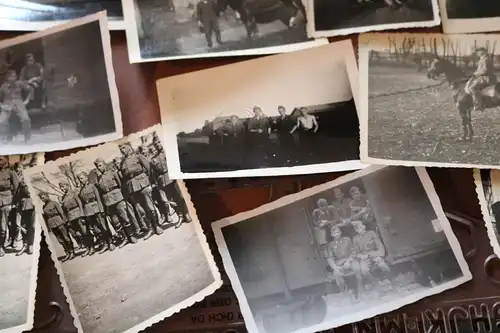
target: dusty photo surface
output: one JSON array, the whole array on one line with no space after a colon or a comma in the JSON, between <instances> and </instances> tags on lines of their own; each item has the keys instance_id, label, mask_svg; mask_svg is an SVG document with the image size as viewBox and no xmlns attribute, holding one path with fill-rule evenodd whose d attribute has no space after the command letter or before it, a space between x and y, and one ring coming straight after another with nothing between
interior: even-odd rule
<instances>
[{"instance_id":1,"label":"dusty photo surface","mask_svg":"<svg viewBox=\"0 0 500 333\"><path fill-rule=\"evenodd\" d=\"M278 53L297 50L321 44L327 44L326 40L313 41L307 37L305 0L258 0L254 1L240 0L122 0L124 12L129 52L131 62L154 61L172 59Z\"/></svg>"},{"instance_id":2,"label":"dusty photo surface","mask_svg":"<svg viewBox=\"0 0 500 333\"><path fill-rule=\"evenodd\" d=\"M367 163L421 166L497 168L500 164L498 124L496 109L500 102L500 89L497 79L500 68L500 51L497 46L499 38L493 35L463 35L449 36L434 34L367 34L360 37L360 72L362 76L360 97L361 103L361 160Z\"/></svg>"},{"instance_id":3,"label":"dusty photo surface","mask_svg":"<svg viewBox=\"0 0 500 333\"><path fill-rule=\"evenodd\" d=\"M65 21L78 18L106 10L109 21L109 28L112 30L124 30L123 14L121 0L25 0L21 1L9 0L0 0L0 30L23 31L28 31L41 30L64 22Z\"/></svg>"},{"instance_id":4,"label":"dusty photo surface","mask_svg":"<svg viewBox=\"0 0 500 333\"><path fill-rule=\"evenodd\" d=\"M321 37L351 34L376 30L383 30L416 27L427 27L439 25L440 21L438 5L438 0L363 0L359 1L345 0L309 0L308 33L310 37Z\"/></svg>"},{"instance_id":5,"label":"dusty photo surface","mask_svg":"<svg viewBox=\"0 0 500 333\"><path fill-rule=\"evenodd\" d=\"M214 292L221 284L220 277L184 183L169 180L159 125L116 142L89 149L29 170L26 175L30 191L36 197L35 202L37 216L40 220L59 273L79 331L87 333L138 332Z\"/></svg>"},{"instance_id":6,"label":"dusty photo surface","mask_svg":"<svg viewBox=\"0 0 500 333\"><path fill-rule=\"evenodd\" d=\"M34 206L23 176L23 171L27 168L44 163L44 155L38 154L0 156L0 286L2 286L2 293L0 305L0 333L28 331L33 327L33 320L37 279L38 263L40 251L40 241L41 229L39 224L35 222Z\"/></svg>"},{"instance_id":7,"label":"dusty photo surface","mask_svg":"<svg viewBox=\"0 0 500 333\"><path fill-rule=\"evenodd\" d=\"M316 332L369 318L381 313L388 312L423 298L457 286L472 278L457 240L443 211L430 179L424 169L370 166L364 169L249 211L212 223L217 244L227 273L237 296L247 328L252 333Z\"/></svg>"},{"instance_id":8,"label":"dusty photo surface","mask_svg":"<svg viewBox=\"0 0 500 333\"><path fill-rule=\"evenodd\" d=\"M491 245L496 255L500 256L500 170L482 169L483 170L474 169L474 177L478 198L481 208L482 213L487 229Z\"/></svg>"},{"instance_id":9,"label":"dusty photo surface","mask_svg":"<svg viewBox=\"0 0 500 333\"><path fill-rule=\"evenodd\" d=\"M166 145L169 168L172 178L202 178L299 174L359 169L363 166L359 161L359 125L355 100L357 88L357 67L351 41L342 41L325 46L243 62L226 66L158 80L157 85Z\"/></svg>"},{"instance_id":10,"label":"dusty photo surface","mask_svg":"<svg viewBox=\"0 0 500 333\"><path fill-rule=\"evenodd\" d=\"M500 3L495 1L483 0L479 0L475 1L471 0L439 0L440 4L443 27L443 31L446 33L466 33L477 32L500 31Z\"/></svg>"},{"instance_id":11,"label":"dusty photo surface","mask_svg":"<svg viewBox=\"0 0 500 333\"><path fill-rule=\"evenodd\" d=\"M117 92L111 58L110 39L105 13L102 12L42 31L17 37L0 42L0 154L12 154L62 150L101 143L122 137L122 125Z\"/></svg>"}]
</instances>

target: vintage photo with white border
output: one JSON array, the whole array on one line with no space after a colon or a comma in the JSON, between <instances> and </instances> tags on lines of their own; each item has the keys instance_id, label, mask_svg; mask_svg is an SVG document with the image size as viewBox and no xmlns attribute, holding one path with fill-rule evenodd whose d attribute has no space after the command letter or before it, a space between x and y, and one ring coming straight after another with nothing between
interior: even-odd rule
<instances>
[{"instance_id":1,"label":"vintage photo with white border","mask_svg":"<svg viewBox=\"0 0 500 333\"><path fill-rule=\"evenodd\" d=\"M286 0L256 1L249 2L245 0L122 0L130 63L170 60L180 59L271 54L295 51L329 43L326 39L313 40L308 38L305 19L306 5L305 0Z\"/></svg>"},{"instance_id":2,"label":"vintage photo with white border","mask_svg":"<svg viewBox=\"0 0 500 333\"><path fill-rule=\"evenodd\" d=\"M500 168L500 137L498 133L498 121L495 110L500 104L500 87L498 79L500 72L500 35L455 35L394 33L390 34L361 34L359 43L360 89L361 159L364 163L432 167Z\"/></svg>"},{"instance_id":3,"label":"vintage photo with white border","mask_svg":"<svg viewBox=\"0 0 500 333\"><path fill-rule=\"evenodd\" d=\"M25 171L25 175L30 192L35 198L35 208L63 286L76 326L81 333L138 332L201 300L212 293L222 285L222 281L184 182L169 179L161 136L161 126L157 125L115 142L88 149Z\"/></svg>"},{"instance_id":4,"label":"vintage photo with white border","mask_svg":"<svg viewBox=\"0 0 500 333\"><path fill-rule=\"evenodd\" d=\"M44 0L30 0L26 1L0 0L0 31L36 31L46 29L58 24L62 24L72 19L76 19L85 16L105 10L108 16L110 30L124 30L125 27L123 19L121 0L107 0L103 1L95 0L55 0L50 1Z\"/></svg>"},{"instance_id":5,"label":"vintage photo with white border","mask_svg":"<svg viewBox=\"0 0 500 333\"><path fill-rule=\"evenodd\" d=\"M490 243L496 255L500 257L500 175L500 170L490 169L474 169L474 178L478 199L480 204L481 210L486 227Z\"/></svg>"},{"instance_id":6,"label":"vintage photo with white border","mask_svg":"<svg viewBox=\"0 0 500 333\"><path fill-rule=\"evenodd\" d=\"M69 149L97 144L118 139L123 136L120 108L111 55L110 35L105 12L100 12L42 31L23 35L0 42L0 55L3 75L0 76L0 154L21 154Z\"/></svg>"},{"instance_id":7,"label":"vintage photo with white border","mask_svg":"<svg viewBox=\"0 0 500 333\"><path fill-rule=\"evenodd\" d=\"M0 284L2 288L2 295L0 305L0 333L14 333L28 331L33 328L35 297L37 286L38 264L40 253L41 227L35 220L34 207L22 173L26 168L44 163L44 157L43 153L22 155L0 156Z\"/></svg>"},{"instance_id":8,"label":"vintage photo with white border","mask_svg":"<svg viewBox=\"0 0 500 333\"><path fill-rule=\"evenodd\" d=\"M400 0L362 1L340 0L335 1L327 0L308 0L308 16L307 25L309 37L318 38L353 34L371 31L392 30L397 29L438 26L441 22L439 11L438 0Z\"/></svg>"},{"instance_id":9,"label":"vintage photo with white border","mask_svg":"<svg viewBox=\"0 0 500 333\"><path fill-rule=\"evenodd\" d=\"M440 2L443 32L448 34L455 33L470 33L487 32L500 31L500 3L495 1L483 0L439 0Z\"/></svg>"},{"instance_id":10,"label":"vintage photo with white border","mask_svg":"<svg viewBox=\"0 0 500 333\"><path fill-rule=\"evenodd\" d=\"M253 210L214 222L212 226L225 269L236 295L249 333L316 332L369 318L379 314L391 311L424 298L458 286L472 278L460 246L445 215L430 178L424 168L370 166L335 180L282 198Z\"/></svg>"},{"instance_id":11,"label":"vintage photo with white border","mask_svg":"<svg viewBox=\"0 0 500 333\"><path fill-rule=\"evenodd\" d=\"M358 72L353 46L350 39L291 53L271 56L181 75L164 78L157 81L157 86L170 176L175 179L290 175L353 170L365 167L359 160L359 123L357 109Z\"/></svg>"}]
</instances>

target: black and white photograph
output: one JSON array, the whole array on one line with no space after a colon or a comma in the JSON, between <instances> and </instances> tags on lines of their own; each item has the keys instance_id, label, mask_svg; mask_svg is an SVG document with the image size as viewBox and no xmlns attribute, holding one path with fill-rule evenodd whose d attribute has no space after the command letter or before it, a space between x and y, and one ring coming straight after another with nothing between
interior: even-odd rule
<instances>
[{"instance_id":1,"label":"black and white photograph","mask_svg":"<svg viewBox=\"0 0 500 333\"><path fill-rule=\"evenodd\" d=\"M105 13L101 12L42 31L21 36L0 42L0 154L21 154L68 149L97 144L122 138L121 114L111 58L110 37Z\"/></svg>"},{"instance_id":2,"label":"black and white photograph","mask_svg":"<svg viewBox=\"0 0 500 333\"><path fill-rule=\"evenodd\" d=\"M224 266L236 295L249 333L317 332L370 318L455 287L469 281L472 277L458 242L446 217L432 183L424 168L369 166L362 170L340 177L335 180L282 198L261 207L212 223L215 238Z\"/></svg>"},{"instance_id":3,"label":"black and white photograph","mask_svg":"<svg viewBox=\"0 0 500 333\"><path fill-rule=\"evenodd\" d=\"M482 213L486 226L491 245L496 255L500 257L500 170L484 169L474 169L474 177L476 188L476 190Z\"/></svg>"},{"instance_id":4,"label":"black and white photograph","mask_svg":"<svg viewBox=\"0 0 500 333\"><path fill-rule=\"evenodd\" d=\"M33 203L22 174L25 169L43 163L44 159L43 153L22 155L0 156L0 284L2 291L0 306L0 333L10 333L28 331L32 329L37 281L38 263L40 252L40 245L41 229L39 224L35 222L35 215Z\"/></svg>"},{"instance_id":5,"label":"black and white photograph","mask_svg":"<svg viewBox=\"0 0 500 333\"><path fill-rule=\"evenodd\" d=\"M500 73L500 50L497 44L500 38L494 35L456 35L452 36L436 34L367 34L360 37L360 73L362 78L360 85L361 159L364 163L417 166L498 168L500 164L500 139L498 127L500 121L497 117L497 110L500 105L500 88L497 80Z\"/></svg>"},{"instance_id":6,"label":"black and white photograph","mask_svg":"<svg viewBox=\"0 0 500 333\"><path fill-rule=\"evenodd\" d=\"M441 22L439 11L438 0L338 0L334 1L328 0L308 0L308 21L307 25L309 37L314 37L314 38L335 36L372 31L401 29L405 28L426 27L438 26Z\"/></svg>"},{"instance_id":7,"label":"black and white photograph","mask_svg":"<svg viewBox=\"0 0 500 333\"><path fill-rule=\"evenodd\" d=\"M0 31L36 31L45 29L64 22L70 20L82 17L102 11L106 11L109 21L109 28L112 30L124 30L123 14L121 0L0 0Z\"/></svg>"},{"instance_id":8,"label":"black and white photograph","mask_svg":"<svg viewBox=\"0 0 500 333\"><path fill-rule=\"evenodd\" d=\"M500 31L500 3L495 1L483 0L439 0L440 4L443 29L444 33L468 33L485 32Z\"/></svg>"},{"instance_id":9,"label":"black and white photograph","mask_svg":"<svg viewBox=\"0 0 500 333\"><path fill-rule=\"evenodd\" d=\"M129 53L129 58L132 63L141 62L193 58L271 54L293 51L329 43L326 39L316 40L308 39L306 25L306 0L122 0Z\"/></svg>"},{"instance_id":10,"label":"black and white photograph","mask_svg":"<svg viewBox=\"0 0 500 333\"><path fill-rule=\"evenodd\" d=\"M252 60L158 80L157 86L166 147L167 161L172 179L263 176L314 173L353 170L365 167L359 160L359 123L355 99L357 88L357 65L351 41L347 40L324 46Z\"/></svg>"},{"instance_id":11,"label":"black and white photograph","mask_svg":"<svg viewBox=\"0 0 500 333\"><path fill-rule=\"evenodd\" d=\"M183 182L170 180L161 137L161 126L157 125L118 141L88 149L29 170L25 174L30 192L34 198L35 207L63 285L78 330L82 333L126 333L138 332L210 295L221 286L222 281L186 188Z\"/></svg>"}]
</instances>

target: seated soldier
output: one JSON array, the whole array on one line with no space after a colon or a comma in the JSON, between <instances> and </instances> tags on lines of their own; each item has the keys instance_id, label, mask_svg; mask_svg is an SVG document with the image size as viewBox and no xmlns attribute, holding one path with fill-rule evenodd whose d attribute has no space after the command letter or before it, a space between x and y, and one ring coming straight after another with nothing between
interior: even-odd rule
<instances>
[{"instance_id":1,"label":"seated soldier","mask_svg":"<svg viewBox=\"0 0 500 333\"><path fill-rule=\"evenodd\" d=\"M337 226L332 226L330 229L332 240L328 243L326 253L327 251L327 260L328 264L332 270L330 277L334 279L341 291L345 293L348 292L344 278L346 274L354 273L357 281L358 291L362 285L362 278L360 266L356 257L356 250L353 243L349 237L342 236L342 230Z\"/></svg>"},{"instance_id":2,"label":"seated soldier","mask_svg":"<svg viewBox=\"0 0 500 333\"><path fill-rule=\"evenodd\" d=\"M359 262L361 273L363 277L369 280L372 285L376 285L376 280L371 273L372 269L377 268L381 271L386 279L392 284L392 275L389 267L383 258L385 255L385 248L377 233L372 230L367 230L362 221L352 221L351 223L356 233L353 239L353 242L357 252L357 258Z\"/></svg>"}]
</instances>

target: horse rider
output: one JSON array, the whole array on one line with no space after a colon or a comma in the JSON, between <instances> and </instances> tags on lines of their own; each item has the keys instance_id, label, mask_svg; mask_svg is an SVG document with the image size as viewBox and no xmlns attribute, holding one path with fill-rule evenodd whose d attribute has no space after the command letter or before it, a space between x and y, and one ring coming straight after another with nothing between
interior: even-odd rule
<instances>
[{"instance_id":1,"label":"horse rider","mask_svg":"<svg viewBox=\"0 0 500 333\"><path fill-rule=\"evenodd\" d=\"M212 37L212 33L215 33L217 44L223 44L218 19L218 11L217 4L215 0L201 0L197 3L196 10L197 16L200 28L204 32L207 42L209 48L213 47Z\"/></svg>"},{"instance_id":2,"label":"horse rider","mask_svg":"<svg viewBox=\"0 0 500 333\"><path fill-rule=\"evenodd\" d=\"M496 78L493 74L493 65L487 50L486 48L481 47L476 49L476 53L479 57L479 60L477 64L477 68L473 75L467 83L466 90L470 91L473 100L474 108L474 112L483 108L482 101L481 90L490 84L495 84Z\"/></svg>"}]
</instances>

